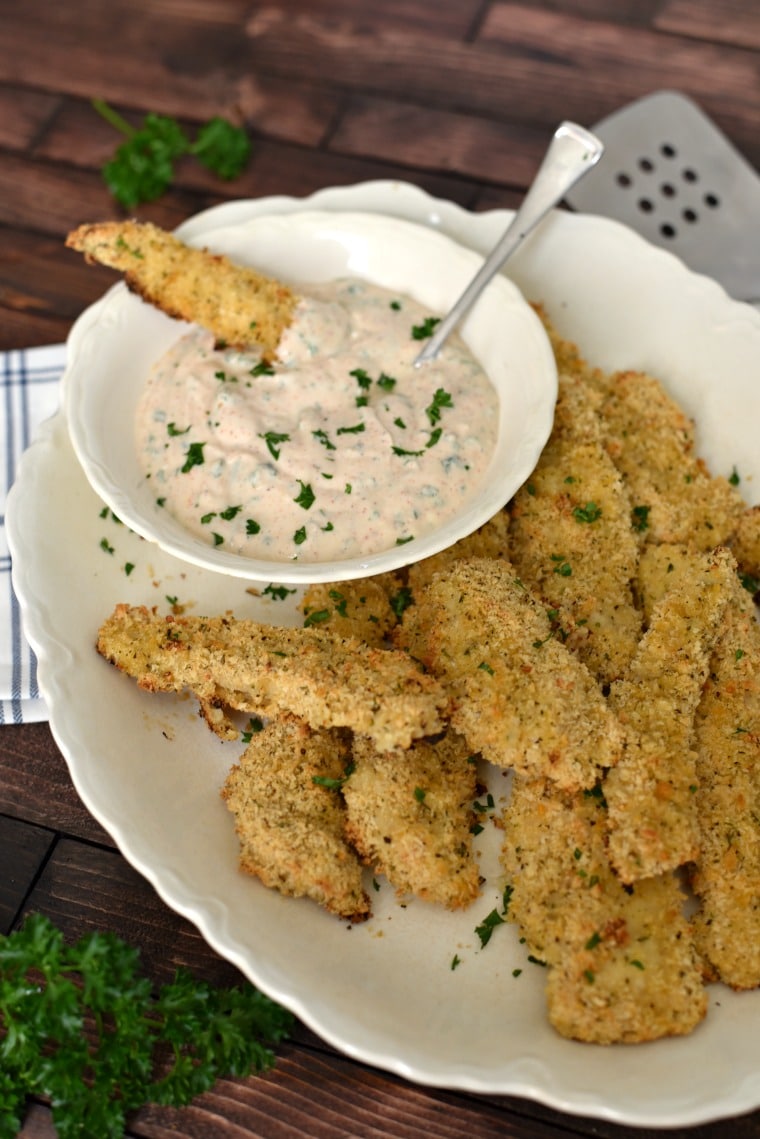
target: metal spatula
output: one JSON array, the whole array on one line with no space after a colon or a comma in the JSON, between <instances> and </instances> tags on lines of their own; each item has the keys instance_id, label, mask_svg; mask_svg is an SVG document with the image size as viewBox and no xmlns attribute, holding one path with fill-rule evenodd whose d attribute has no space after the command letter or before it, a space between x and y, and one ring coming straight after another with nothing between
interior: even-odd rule
<instances>
[{"instance_id":1,"label":"metal spatula","mask_svg":"<svg viewBox=\"0 0 760 1139\"><path fill-rule=\"evenodd\" d=\"M760 176L693 101L677 92L661 91L643 98L610 115L592 128L606 146L600 162L564 199L574 210L617 218L654 243L675 252L689 267L717 279L734 298L756 302L760 301Z\"/></svg>"}]
</instances>

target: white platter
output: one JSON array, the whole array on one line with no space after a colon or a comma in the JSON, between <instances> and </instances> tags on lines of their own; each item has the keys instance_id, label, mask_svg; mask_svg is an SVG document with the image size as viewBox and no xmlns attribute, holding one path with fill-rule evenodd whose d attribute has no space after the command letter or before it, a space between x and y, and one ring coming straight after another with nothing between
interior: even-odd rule
<instances>
[{"instance_id":1,"label":"white platter","mask_svg":"<svg viewBox=\"0 0 760 1139\"><path fill-rule=\"evenodd\" d=\"M119 282L77 319L67 343L67 366L63 381L63 402L71 441L91 485L116 514L142 537L156 542L167 552L201 568L267 583L271 578L296 583L343 580L393 570L438 552L478 528L506 503L530 474L551 430L557 383L555 363L542 324L519 290L503 276L492 281L461 324L461 336L490 379L499 399L497 446L481 480L451 520L409 542L329 562L271 560L244 556L198 537L157 505L155 487L144 475L132 429L150 370L189 327L146 304ZM208 216L205 229L195 222L191 241L297 287L351 276L411 297L431 313L446 314L482 265L482 257L428 226L375 213L305 210L283 214L260 214L221 228Z\"/></svg>"},{"instance_id":2,"label":"white platter","mask_svg":"<svg viewBox=\"0 0 760 1139\"><path fill-rule=\"evenodd\" d=\"M483 949L474 928L501 899L496 876L479 902L462 915L444 914L420 902L400 910L386 885L374 896L375 918L350 930L308 902L283 899L236 871L236 839L217 790L241 747L213 739L188 701L147 695L97 657L93 647L97 627L119 600L167 607L167 594L192 605L191 613L229 609L270 622L296 622L294 595L283 602L249 595L248 583L188 567L100 514L102 506L81 473L60 417L50 421L25 457L8 505L15 583L55 734L83 801L165 900L196 924L211 945L324 1038L348 1054L422 1084L527 1097L570 1112L648 1127L683 1126L736 1114L760 1106L760 992L737 994L712 985L707 1019L691 1036L641 1046L591 1047L562 1040L547 1026L541 969L528 963L513 926L500 926ZM716 474L738 470L748 501L760 500L760 382L760 315L613 221L556 213L510 265L510 273L527 296L544 302L559 328L575 338L595 364L648 369L661 378L697 421L700 450ZM261 212L303 209L387 211L435 226L483 252L506 227L505 210L475 216L402 183L371 183L322 192L304 200L278 198L227 204L188 222L181 232L239 223ZM490 871L498 838L488 826L484 870Z\"/></svg>"}]
</instances>

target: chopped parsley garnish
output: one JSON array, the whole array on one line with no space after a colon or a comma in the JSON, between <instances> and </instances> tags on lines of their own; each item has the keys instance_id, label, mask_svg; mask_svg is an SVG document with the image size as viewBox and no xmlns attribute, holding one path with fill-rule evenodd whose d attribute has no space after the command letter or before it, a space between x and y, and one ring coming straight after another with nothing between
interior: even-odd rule
<instances>
[{"instance_id":1,"label":"chopped parsley garnish","mask_svg":"<svg viewBox=\"0 0 760 1139\"><path fill-rule=\"evenodd\" d=\"M355 764L351 760L344 770L344 774L340 777L312 776L312 782L318 785L331 790L340 790L346 781L353 773L355 769Z\"/></svg>"},{"instance_id":2,"label":"chopped parsley garnish","mask_svg":"<svg viewBox=\"0 0 760 1139\"><path fill-rule=\"evenodd\" d=\"M494 669L486 661L482 661L478 666L478 669L486 672L490 675L494 675Z\"/></svg>"},{"instance_id":3,"label":"chopped parsley garnish","mask_svg":"<svg viewBox=\"0 0 760 1139\"><path fill-rule=\"evenodd\" d=\"M424 803L426 796L426 790L418 786L414 788L414 797L417 802L421 804Z\"/></svg>"},{"instance_id":4,"label":"chopped parsley garnish","mask_svg":"<svg viewBox=\"0 0 760 1139\"><path fill-rule=\"evenodd\" d=\"M305 525L296 530L293 536L293 540L296 545L302 545L306 540L306 530Z\"/></svg>"},{"instance_id":5,"label":"chopped parsley garnish","mask_svg":"<svg viewBox=\"0 0 760 1139\"><path fill-rule=\"evenodd\" d=\"M505 919L495 908L487 916L482 923L477 926L475 931L480 940L482 949L488 944L495 928L504 923Z\"/></svg>"},{"instance_id":6,"label":"chopped parsley garnish","mask_svg":"<svg viewBox=\"0 0 760 1139\"><path fill-rule=\"evenodd\" d=\"M255 520L249 517L246 521L246 534L251 536L258 534L261 530L261 525Z\"/></svg>"},{"instance_id":7,"label":"chopped parsley garnish","mask_svg":"<svg viewBox=\"0 0 760 1139\"><path fill-rule=\"evenodd\" d=\"M250 375L254 377L265 375L270 376L275 374L275 369L270 365L264 362L260 362L250 369ZM256 325L254 321L252 327Z\"/></svg>"},{"instance_id":8,"label":"chopped parsley garnish","mask_svg":"<svg viewBox=\"0 0 760 1139\"><path fill-rule=\"evenodd\" d=\"M733 486L738 486L741 480L737 470L736 466L734 466L731 474L728 479L728 482Z\"/></svg>"},{"instance_id":9,"label":"chopped parsley garnish","mask_svg":"<svg viewBox=\"0 0 760 1139\"><path fill-rule=\"evenodd\" d=\"M224 537L217 532L212 532L213 542L214 546L218 546L224 543Z\"/></svg>"},{"instance_id":10,"label":"chopped parsley garnish","mask_svg":"<svg viewBox=\"0 0 760 1139\"><path fill-rule=\"evenodd\" d=\"M563 555L551 555L551 560L556 563L552 571L560 576L566 577L572 575L572 568Z\"/></svg>"},{"instance_id":11,"label":"chopped parsley garnish","mask_svg":"<svg viewBox=\"0 0 760 1139\"><path fill-rule=\"evenodd\" d=\"M126 576L130 576L133 571L135 567L134 563L127 562L124 566L124 571Z\"/></svg>"},{"instance_id":12,"label":"chopped parsley garnish","mask_svg":"<svg viewBox=\"0 0 760 1139\"><path fill-rule=\"evenodd\" d=\"M167 425L167 432L170 437L180 436L186 434L191 430L190 425L183 429L177 428L175 422L169 422Z\"/></svg>"},{"instance_id":13,"label":"chopped parsley garnish","mask_svg":"<svg viewBox=\"0 0 760 1139\"><path fill-rule=\"evenodd\" d=\"M632 526L635 532L645 532L649 527L649 515L651 507L647 505L638 505L633 507L631 512L632 516Z\"/></svg>"},{"instance_id":14,"label":"chopped parsley garnish","mask_svg":"<svg viewBox=\"0 0 760 1139\"><path fill-rule=\"evenodd\" d=\"M305 483L299 479L300 491L293 501L306 510L310 509L315 500L315 495L310 484Z\"/></svg>"},{"instance_id":15,"label":"chopped parsley garnish","mask_svg":"<svg viewBox=\"0 0 760 1139\"><path fill-rule=\"evenodd\" d=\"M593 502L588 502L583 506L577 505L573 511L573 516L576 521L580 523L592 523L598 520L602 514L601 508Z\"/></svg>"},{"instance_id":16,"label":"chopped parsley garnish","mask_svg":"<svg viewBox=\"0 0 760 1139\"><path fill-rule=\"evenodd\" d=\"M280 452L279 445L290 440L290 436L285 433L279 433L271 431L264 433L259 433L258 437L264 440L268 448L270 453L275 460L279 459Z\"/></svg>"},{"instance_id":17,"label":"chopped parsley garnish","mask_svg":"<svg viewBox=\"0 0 760 1139\"><path fill-rule=\"evenodd\" d=\"M399 619L407 608L414 603L412 591L408 586L403 586L399 588L398 592L391 596L389 600L392 610Z\"/></svg>"},{"instance_id":18,"label":"chopped parsley garnish","mask_svg":"<svg viewBox=\"0 0 760 1139\"><path fill-rule=\"evenodd\" d=\"M284 600L287 596L296 592L296 589L289 589L282 585L275 585L271 583L262 591L262 595L267 595L271 597L275 600Z\"/></svg>"},{"instance_id":19,"label":"chopped parsley garnish","mask_svg":"<svg viewBox=\"0 0 760 1139\"><path fill-rule=\"evenodd\" d=\"M430 316L426 318L418 325L412 326L411 335L413 340L421 340L426 339L432 336L435 329L440 322L440 318Z\"/></svg>"},{"instance_id":20,"label":"chopped parsley garnish","mask_svg":"<svg viewBox=\"0 0 760 1139\"><path fill-rule=\"evenodd\" d=\"M304 622L304 627L308 627L325 622L330 619L330 611L328 609L310 611L306 616Z\"/></svg>"},{"instance_id":21,"label":"chopped parsley garnish","mask_svg":"<svg viewBox=\"0 0 760 1139\"><path fill-rule=\"evenodd\" d=\"M226 521L232 521L242 509L242 505L231 506L231 505L221 511L219 516Z\"/></svg>"},{"instance_id":22,"label":"chopped parsley garnish","mask_svg":"<svg viewBox=\"0 0 760 1139\"><path fill-rule=\"evenodd\" d=\"M106 538L102 538L99 544L101 549L105 552L109 554L113 555L114 551L114 547L110 544Z\"/></svg>"},{"instance_id":23,"label":"chopped parsley garnish","mask_svg":"<svg viewBox=\"0 0 760 1139\"><path fill-rule=\"evenodd\" d=\"M366 426L364 422L361 422L352 426L338 428L336 433L339 435L346 434L355 434L362 433L366 430Z\"/></svg>"},{"instance_id":24,"label":"chopped parsley garnish","mask_svg":"<svg viewBox=\"0 0 760 1139\"><path fill-rule=\"evenodd\" d=\"M200 520L202 525L207 525L217 516L216 512L209 512L201 516Z\"/></svg>"},{"instance_id":25,"label":"chopped parsley garnish","mask_svg":"<svg viewBox=\"0 0 760 1139\"><path fill-rule=\"evenodd\" d=\"M361 388L366 391L371 387L372 380L366 370L361 368L352 369L349 374L356 379L360 387Z\"/></svg>"},{"instance_id":26,"label":"chopped parsley garnish","mask_svg":"<svg viewBox=\"0 0 760 1139\"><path fill-rule=\"evenodd\" d=\"M395 544L397 546L401 546L406 544L414 540L414 535L409 535L401 538L397 538Z\"/></svg>"},{"instance_id":27,"label":"chopped parsley garnish","mask_svg":"<svg viewBox=\"0 0 760 1139\"><path fill-rule=\"evenodd\" d=\"M203 449L206 443L191 443L188 447L184 464L181 469L181 473L186 473L196 466L203 465L205 461L203 453Z\"/></svg>"},{"instance_id":28,"label":"chopped parsley garnish","mask_svg":"<svg viewBox=\"0 0 760 1139\"><path fill-rule=\"evenodd\" d=\"M216 379L224 383L234 383L238 382L236 377L230 375L223 370L219 370L214 373Z\"/></svg>"},{"instance_id":29,"label":"chopped parsley garnish","mask_svg":"<svg viewBox=\"0 0 760 1139\"><path fill-rule=\"evenodd\" d=\"M426 409L426 414L431 425L435 425L440 419L442 408L453 408L452 396L442 388L438 388L434 394L433 398L430 404Z\"/></svg>"},{"instance_id":30,"label":"chopped parsley garnish","mask_svg":"<svg viewBox=\"0 0 760 1139\"><path fill-rule=\"evenodd\" d=\"M391 377L384 373L381 374L377 381L377 384L383 391L388 392L392 391L397 382L395 378Z\"/></svg>"},{"instance_id":31,"label":"chopped parsley garnish","mask_svg":"<svg viewBox=\"0 0 760 1139\"><path fill-rule=\"evenodd\" d=\"M330 440L326 432L322 429L317 429L312 432L312 435L328 450L336 450L335 445ZM333 477L331 476L323 476L326 477Z\"/></svg>"},{"instance_id":32,"label":"chopped parsley garnish","mask_svg":"<svg viewBox=\"0 0 760 1139\"><path fill-rule=\"evenodd\" d=\"M264 728L264 723L258 716L250 718L246 729L241 732L241 739L244 744L250 743L253 735L261 732Z\"/></svg>"}]
</instances>

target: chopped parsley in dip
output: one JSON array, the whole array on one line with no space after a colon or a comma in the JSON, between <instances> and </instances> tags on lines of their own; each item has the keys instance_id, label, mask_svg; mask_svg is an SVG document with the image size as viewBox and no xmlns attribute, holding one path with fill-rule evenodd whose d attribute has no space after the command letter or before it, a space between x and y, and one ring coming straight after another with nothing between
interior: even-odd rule
<instances>
[{"instance_id":1,"label":"chopped parsley in dip","mask_svg":"<svg viewBox=\"0 0 760 1139\"><path fill-rule=\"evenodd\" d=\"M319 562L377 553L429 533L461 511L482 481L496 443L499 398L483 370L458 338L452 336L436 359L417 370L414 365L421 335L429 335L437 321L420 305L357 279L313 287L301 300L272 365L263 367L253 354L215 346L211 334L197 328L177 341L150 374L139 407L135 433L142 468L167 510L200 539L234 553L265 560Z\"/></svg>"}]
</instances>

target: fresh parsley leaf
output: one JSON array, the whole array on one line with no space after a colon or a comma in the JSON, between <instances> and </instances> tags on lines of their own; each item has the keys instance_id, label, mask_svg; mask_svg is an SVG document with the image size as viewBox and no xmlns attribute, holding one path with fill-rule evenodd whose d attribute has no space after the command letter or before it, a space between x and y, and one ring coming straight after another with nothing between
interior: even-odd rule
<instances>
[{"instance_id":1,"label":"fresh parsley leaf","mask_svg":"<svg viewBox=\"0 0 760 1139\"><path fill-rule=\"evenodd\" d=\"M93 99L93 108L125 138L112 157L102 168L102 175L112 195L126 209L154 200L162 195L173 183L175 163L183 155L190 154L224 180L239 176L250 156L251 144L245 131L220 117L215 117L200 128L193 142L175 118L151 113L146 115L140 128L136 128L102 99Z\"/></svg>"},{"instance_id":2,"label":"fresh parsley leaf","mask_svg":"<svg viewBox=\"0 0 760 1139\"><path fill-rule=\"evenodd\" d=\"M231 180L239 176L245 168L251 153L251 143L245 131L221 117L216 116L200 128L195 141L190 147L190 152L207 168L224 180Z\"/></svg>"},{"instance_id":3,"label":"fresh parsley leaf","mask_svg":"<svg viewBox=\"0 0 760 1139\"><path fill-rule=\"evenodd\" d=\"M122 1139L127 1114L150 1102L182 1107L224 1075L236 1077L270 1068L275 1059L270 1047L285 1038L293 1026L292 1016L247 983L231 989L217 989L181 970L153 996L151 981L141 973L138 951L111 933L93 932L67 945L60 930L46 917L33 913L19 930L0 938L0 1132L11 1137L21 1131L27 1097L43 1096L51 1102L53 1123L60 1137Z\"/></svg>"},{"instance_id":4,"label":"fresh parsley leaf","mask_svg":"<svg viewBox=\"0 0 760 1139\"><path fill-rule=\"evenodd\" d=\"M190 443L187 450L184 464L181 469L181 473L188 473L194 466L203 465L205 461L203 450L205 443Z\"/></svg>"}]
</instances>

